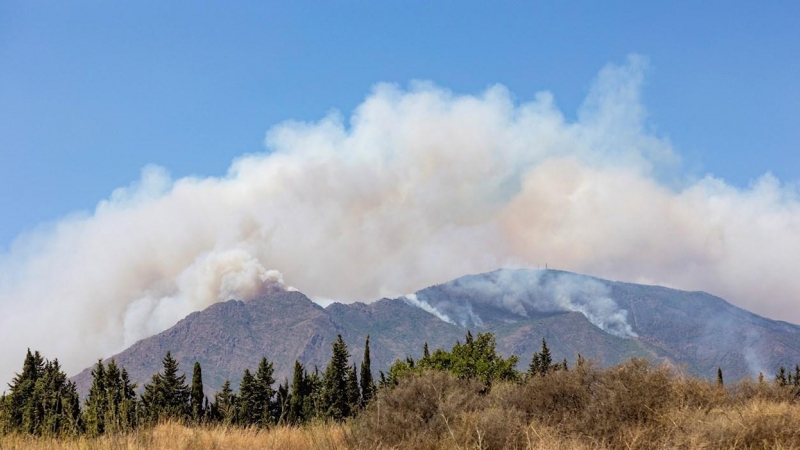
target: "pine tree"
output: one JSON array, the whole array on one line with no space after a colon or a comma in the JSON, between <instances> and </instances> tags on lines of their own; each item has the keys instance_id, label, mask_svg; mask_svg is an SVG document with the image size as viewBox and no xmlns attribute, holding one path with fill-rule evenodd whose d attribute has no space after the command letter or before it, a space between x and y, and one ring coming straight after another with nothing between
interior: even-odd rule
<instances>
[{"instance_id":1,"label":"pine tree","mask_svg":"<svg viewBox=\"0 0 800 450\"><path fill-rule=\"evenodd\" d=\"M329 363L323 376L323 403L326 417L337 421L341 421L348 416L347 382L348 360L350 356L347 347L342 338L340 333L332 346L332 355Z\"/></svg>"},{"instance_id":2,"label":"pine tree","mask_svg":"<svg viewBox=\"0 0 800 450\"><path fill-rule=\"evenodd\" d=\"M119 410L122 422L122 429L128 431L136 427L137 423L137 414L136 383L131 383L127 370L123 367L120 373L120 377L122 384L122 401Z\"/></svg>"},{"instance_id":3,"label":"pine tree","mask_svg":"<svg viewBox=\"0 0 800 450\"><path fill-rule=\"evenodd\" d=\"M276 398L274 404L274 410L273 412L274 422L280 425L285 424L288 420L290 397L288 380L285 379L284 382L279 385L276 394Z\"/></svg>"},{"instance_id":4,"label":"pine tree","mask_svg":"<svg viewBox=\"0 0 800 450\"><path fill-rule=\"evenodd\" d=\"M532 359L527 372L527 377L532 377L538 375L540 372L541 362L541 358L539 352L534 352Z\"/></svg>"},{"instance_id":5,"label":"pine tree","mask_svg":"<svg viewBox=\"0 0 800 450\"><path fill-rule=\"evenodd\" d=\"M545 339L543 337L542 342L542 349L540 353L540 374L544 375L551 371L552 361L552 357L550 351L548 347Z\"/></svg>"},{"instance_id":6,"label":"pine tree","mask_svg":"<svg viewBox=\"0 0 800 450\"><path fill-rule=\"evenodd\" d=\"M240 385L237 401L238 409L237 421L240 425L247 426L257 424L259 418L258 413L257 384L256 386L255 378L251 373L249 369L245 369Z\"/></svg>"},{"instance_id":7,"label":"pine tree","mask_svg":"<svg viewBox=\"0 0 800 450\"><path fill-rule=\"evenodd\" d=\"M3 432L15 431L28 433L32 432L29 421L26 417L30 418L32 409L36 401L35 387L37 382L44 372L44 360L37 350L34 354L28 349L23 365L23 371L16 375L9 384L9 393L4 400L5 422Z\"/></svg>"},{"instance_id":8,"label":"pine tree","mask_svg":"<svg viewBox=\"0 0 800 450\"><path fill-rule=\"evenodd\" d=\"M304 366L296 359L293 373L289 406L288 420L290 423L297 424L303 423L306 419L304 409L304 405L306 404L306 400L310 393L309 391Z\"/></svg>"},{"instance_id":9,"label":"pine tree","mask_svg":"<svg viewBox=\"0 0 800 450\"><path fill-rule=\"evenodd\" d=\"M800 387L800 365L796 364L795 367L794 386L796 387Z\"/></svg>"},{"instance_id":10,"label":"pine tree","mask_svg":"<svg viewBox=\"0 0 800 450\"><path fill-rule=\"evenodd\" d=\"M108 398L106 388L106 373L105 368L101 360L99 359L91 373L93 378L86 403L84 413L84 421L86 425L86 431L91 436L97 436L105 433L105 419L108 408Z\"/></svg>"},{"instance_id":11,"label":"pine tree","mask_svg":"<svg viewBox=\"0 0 800 450\"><path fill-rule=\"evenodd\" d=\"M777 385L782 387L787 385L787 383L786 370L784 366L780 366L779 371L776 375L776 381Z\"/></svg>"},{"instance_id":12,"label":"pine tree","mask_svg":"<svg viewBox=\"0 0 800 450\"><path fill-rule=\"evenodd\" d=\"M276 393L272 386L275 382L274 375L274 365L263 356L255 373L255 383L254 402L256 409L255 415L258 424L265 426L276 422L279 414L277 404L274 399Z\"/></svg>"},{"instance_id":13,"label":"pine tree","mask_svg":"<svg viewBox=\"0 0 800 450\"><path fill-rule=\"evenodd\" d=\"M230 381L226 379L221 388L215 395L214 402L211 409L215 412L215 419L228 424L236 423L236 414L235 407L237 400L230 386Z\"/></svg>"},{"instance_id":14,"label":"pine tree","mask_svg":"<svg viewBox=\"0 0 800 450\"><path fill-rule=\"evenodd\" d=\"M189 409L190 405L189 401L190 395L189 388L186 384L186 374L178 375L179 365L169 351L162 360L163 371L153 375L150 383L144 386L145 391L142 396L142 404L145 416L152 421L156 421L166 418L183 419L190 413Z\"/></svg>"},{"instance_id":15,"label":"pine tree","mask_svg":"<svg viewBox=\"0 0 800 450\"><path fill-rule=\"evenodd\" d=\"M193 372L190 397L191 405L192 417L195 422L199 422L203 419L204 413L204 409L203 405L204 395L203 388L202 371L200 363L196 361L193 368Z\"/></svg>"},{"instance_id":16,"label":"pine tree","mask_svg":"<svg viewBox=\"0 0 800 450\"><path fill-rule=\"evenodd\" d=\"M430 358L430 354L428 344L427 342L424 343L423 352L423 360L429 360Z\"/></svg>"},{"instance_id":17,"label":"pine tree","mask_svg":"<svg viewBox=\"0 0 800 450\"><path fill-rule=\"evenodd\" d=\"M360 375L360 384L362 400L361 406L368 404L374 396L375 386L372 375L371 368L369 341L369 334L366 339L363 359L361 364ZM427 342L425 345L425 351L427 354Z\"/></svg>"}]
</instances>

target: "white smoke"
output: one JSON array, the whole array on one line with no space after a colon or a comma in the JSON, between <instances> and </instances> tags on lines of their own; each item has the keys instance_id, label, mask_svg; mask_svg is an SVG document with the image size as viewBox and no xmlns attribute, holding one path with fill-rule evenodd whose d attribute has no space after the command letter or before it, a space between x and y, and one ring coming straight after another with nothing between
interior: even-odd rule
<instances>
[{"instance_id":1,"label":"white smoke","mask_svg":"<svg viewBox=\"0 0 800 450\"><path fill-rule=\"evenodd\" d=\"M401 297L403 301L411 305L421 309L435 316L444 322L449 323L455 325L455 322L450 318L435 308L433 308L430 304L423 300L418 299L417 294L408 294L405 296Z\"/></svg>"},{"instance_id":2,"label":"white smoke","mask_svg":"<svg viewBox=\"0 0 800 450\"><path fill-rule=\"evenodd\" d=\"M668 140L650 132L639 96L645 61L633 56L625 65L603 68L575 121L566 121L547 91L528 102L517 103L505 88L495 85L479 95L458 95L430 84L418 83L405 90L392 85L378 85L346 123L335 113L315 123L284 122L268 132L266 154L246 156L234 161L225 177L171 179L162 168L145 168L141 180L115 192L91 213L74 215L20 236L0 259L0 380L20 368L26 346L59 358L71 373L171 324L189 312L232 297L250 298L281 284L280 277L310 296L348 301L394 297L468 273L488 271L504 265L533 266L546 261L558 268L635 282L642 281L713 292L759 314L799 322L800 280L793 265L800 250L800 205L794 185L783 185L768 173L743 190L710 175L695 181L681 180L678 160Z\"/></svg>"},{"instance_id":3,"label":"white smoke","mask_svg":"<svg viewBox=\"0 0 800 450\"><path fill-rule=\"evenodd\" d=\"M475 311L475 307L485 307L498 308L516 316L529 317L531 313L579 312L596 326L613 335L624 338L637 336L627 319L628 312L618 306L610 296L610 288L599 280L566 272L502 269L482 276L467 276L436 288L445 290L445 294L431 293L436 300L432 306L426 299L428 291L422 290L423 295L405 296L407 302L433 314L446 322L459 324L463 327L482 326L484 320Z\"/></svg>"}]
</instances>

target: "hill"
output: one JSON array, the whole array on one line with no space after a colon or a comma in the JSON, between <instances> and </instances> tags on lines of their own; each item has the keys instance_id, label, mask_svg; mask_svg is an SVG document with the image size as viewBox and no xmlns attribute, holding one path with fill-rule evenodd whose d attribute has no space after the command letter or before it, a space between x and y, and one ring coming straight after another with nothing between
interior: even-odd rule
<instances>
[{"instance_id":1,"label":"hill","mask_svg":"<svg viewBox=\"0 0 800 450\"><path fill-rule=\"evenodd\" d=\"M230 300L191 314L166 331L140 341L112 358L128 369L132 380L141 385L161 368L161 358L169 350L187 372L196 360L202 364L206 389L211 394L228 378L236 388L244 368L254 368L263 355L275 363L277 380L288 378L295 359L323 370L329 358L331 343L341 332L356 362L360 362L365 337L370 334L373 370L386 369L395 358L419 357L425 341L432 348L449 348L469 330L495 333L499 351L505 355L518 354L523 366L546 338L555 357L571 360L579 353L604 365L616 364L634 356L685 366L688 371L712 378L720 365L731 380L763 372L770 376L779 365L792 366L800 360L800 327L751 314L709 294L610 281L567 272L501 269L490 273L469 275L395 299L382 299L372 303L332 304L324 309L299 292L279 292L249 301ZM86 393L91 382L90 367L73 377L81 393Z\"/></svg>"}]
</instances>

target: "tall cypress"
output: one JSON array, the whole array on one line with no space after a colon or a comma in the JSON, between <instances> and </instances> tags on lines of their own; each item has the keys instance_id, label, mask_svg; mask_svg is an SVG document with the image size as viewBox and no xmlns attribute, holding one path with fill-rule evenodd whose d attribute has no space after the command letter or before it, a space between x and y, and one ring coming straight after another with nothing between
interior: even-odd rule
<instances>
[{"instance_id":1,"label":"tall cypress","mask_svg":"<svg viewBox=\"0 0 800 450\"><path fill-rule=\"evenodd\" d=\"M366 405L373 398L375 387L371 370L369 339L369 334L366 339L363 359L361 364L360 373L360 385L361 389L362 405ZM425 348L427 352L427 342Z\"/></svg>"},{"instance_id":2,"label":"tall cypress","mask_svg":"<svg viewBox=\"0 0 800 450\"><path fill-rule=\"evenodd\" d=\"M723 374L721 368L722 367L718 367L717 376L717 384L719 387L723 387L724 385Z\"/></svg>"},{"instance_id":3,"label":"tall cypress","mask_svg":"<svg viewBox=\"0 0 800 450\"><path fill-rule=\"evenodd\" d=\"M204 398L202 374L201 366L199 362L195 361L193 369L190 398L192 417L195 422L200 422L204 415L203 402Z\"/></svg>"}]
</instances>

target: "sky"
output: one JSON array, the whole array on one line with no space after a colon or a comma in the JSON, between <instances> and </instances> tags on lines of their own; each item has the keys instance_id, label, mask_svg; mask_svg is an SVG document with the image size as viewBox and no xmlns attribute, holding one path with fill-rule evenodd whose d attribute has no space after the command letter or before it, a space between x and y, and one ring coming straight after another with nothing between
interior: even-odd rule
<instances>
[{"instance_id":1,"label":"sky","mask_svg":"<svg viewBox=\"0 0 800 450\"><path fill-rule=\"evenodd\" d=\"M611 279L707 291L766 317L800 323L800 281L793 266L800 251L800 168L793 157L800 137L800 54L797 4L607 2L496 4L449 2L202 3L190 2L0 2L0 343L0 383L29 346L59 357L68 371L77 371L218 301L253 298L275 289L299 289L320 303L398 297L461 275L508 267L550 266ZM625 316L601 299L616 318Z\"/></svg>"},{"instance_id":2,"label":"sky","mask_svg":"<svg viewBox=\"0 0 800 450\"><path fill-rule=\"evenodd\" d=\"M198 2L0 1L0 244L6 250L18 234L77 211L90 211L110 192L135 180L144 165L159 164L175 176L224 174L232 159L240 155L264 151L264 132L284 120L318 120L334 109L348 115L377 83L428 80L459 93L476 93L495 83L503 84L521 101L530 100L537 91L549 90L566 115L574 114L598 70L609 62L619 62L632 52L650 59L643 100L650 116L650 125L678 148L686 169L699 174L712 173L742 187L767 171L786 181L800 178L795 156L800 136L800 88L800 32L795 25L800 12L797 2L318 2Z\"/></svg>"}]
</instances>

